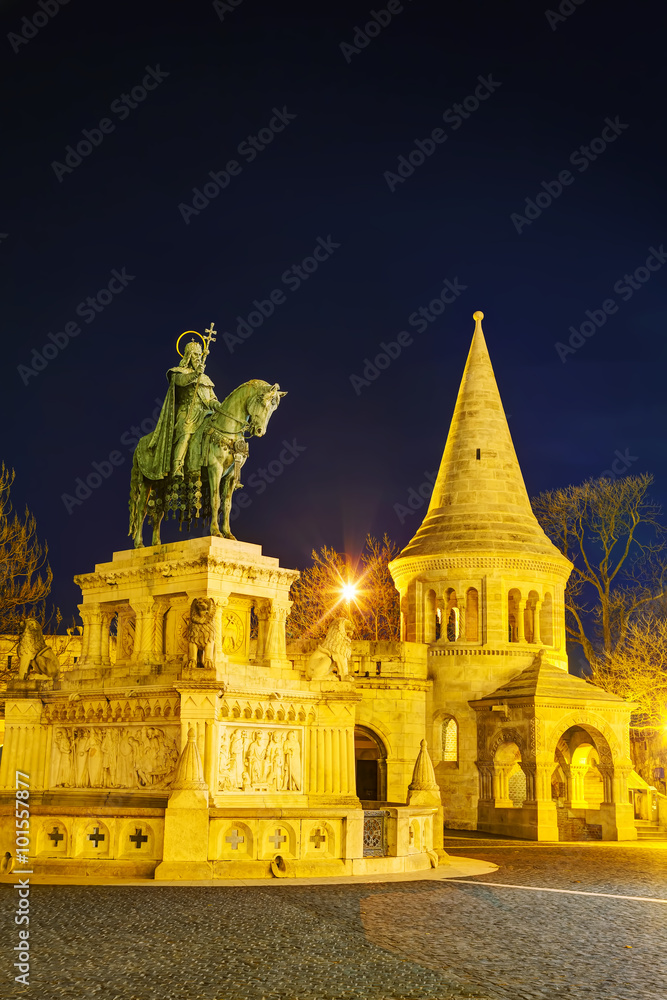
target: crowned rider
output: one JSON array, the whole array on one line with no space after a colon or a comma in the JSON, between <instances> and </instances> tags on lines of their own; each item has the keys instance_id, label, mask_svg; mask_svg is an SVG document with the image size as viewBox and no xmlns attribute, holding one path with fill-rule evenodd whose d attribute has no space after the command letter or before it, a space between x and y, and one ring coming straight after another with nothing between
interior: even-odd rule
<instances>
[{"instance_id":1,"label":"crowned rider","mask_svg":"<svg viewBox=\"0 0 667 1000\"><path fill-rule=\"evenodd\" d=\"M193 340L186 345L180 364L167 372L169 387L158 421L147 450L140 463L143 474L153 480L165 478L171 473L174 478L184 478L184 465L190 440L207 415L222 408L216 397L212 380L205 373L205 356L199 343Z\"/></svg>"}]
</instances>

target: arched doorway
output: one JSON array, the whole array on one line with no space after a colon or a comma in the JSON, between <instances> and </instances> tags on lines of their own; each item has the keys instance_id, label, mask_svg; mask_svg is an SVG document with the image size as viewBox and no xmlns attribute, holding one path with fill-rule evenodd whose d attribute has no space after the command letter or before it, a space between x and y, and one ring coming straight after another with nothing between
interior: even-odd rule
<instances>
[{"instance_id":1,"label":"arched doorway","mask_svg":"<svg viewBox=\"0 0 667 1000\"><path fill-rule=\"evenodd\" d=\"M613 806L612 758L608 741L596 727L582 722L568 727L559 738L555 754L555 766L552 778L552 795L557 807L559 840L594 840L603 838L603 809Z\"/></svg>"},{"instance_id":2,"label":"arched doorway","mask_svg":"<svg viewBox=\"0 0 667 1000\"><path fill-rule=\"evenodd\" d=\"M355 732L356 791L361 802L381 802L386 801L386 749L380 738L371 730L362 726L356 726Z\"/></svg>"}]
</instances>

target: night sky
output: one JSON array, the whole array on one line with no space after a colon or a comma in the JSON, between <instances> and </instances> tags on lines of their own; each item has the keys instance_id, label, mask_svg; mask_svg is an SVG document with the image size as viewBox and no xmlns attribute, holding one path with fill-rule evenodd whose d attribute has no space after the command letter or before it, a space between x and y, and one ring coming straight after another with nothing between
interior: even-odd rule
<instances>
[{"instance_id":1,"label":"night sky","mask_svg":"<svg viewBox=\"0 0 667 1000\"><path fill-rule=\"evenodd\" d=\"M471 313L483 309L485 334L529 494L584 480L607 471L654 474L656 498L667 498L665 427L667 236L664 142L664 3L563 2L546 13L543 2L398 3L152 2L103 4L23 0L2 4L3 142L0 230L3 320L2 459L16 471L13 501L34 511L55 575L53 598L69 621L79 597L71 578L129 546L127 506L134 428L150 429L181 332L215 325L220 334L207 363L219 400L249 378L263 378L288 390L263 439L253 439L243 474L250 505L233 519L233 532L293 568L307 566L311 549L326 544L357 554L368 532L407 542L427 507L408 516L400 510L438 468L474 324ZM78 505L66 500L96 469L111 473ZM179 537L175 521L162 537Z\"/></svg>"}]
</instances>

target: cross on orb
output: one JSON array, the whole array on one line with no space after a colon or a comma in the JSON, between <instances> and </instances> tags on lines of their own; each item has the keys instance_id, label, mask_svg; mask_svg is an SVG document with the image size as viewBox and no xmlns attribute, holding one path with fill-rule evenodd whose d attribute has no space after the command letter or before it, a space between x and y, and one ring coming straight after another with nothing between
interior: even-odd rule
<instances>
[{"instance_id":1,"label":"cross on orb","mask_svg":"<svg viewBox=\"0 0 667 1000\"><path fill-rule=\"evenodd\" d=\"M226 842L230 843L232 850L237 850L240 843L244 843L245 838L242 834L241 836L236 828L231 831L231 835L225 838Z\"/></svg>"},{"instance_id":2,"label":"cross on orb","mask_svg":"<svg viewBox=\"0 0 667 1000\"><path fill-rule=\"evenodd\" d=\"M268 839L274 843L275 850L279 850L280 843L285 842L288 838L284 835L281 836L281 832L280 828L276 829L275 833L271 836Z\"/></svg>"},{"instance_id":3,"label":"cross on orb","mask_svg":"<svg viewBox=\"0 0 667 1000\"><path fill-rule=\"evenodd\" d=\"M142 843L147 842L148 838L146 835L142 835L141 828L135 828L135 834L129 837L130 841L135 842L135 848L140 849Z\"/></svg>"},{"instance_id":4,"label":"cross on orb","mask_svg":"<svg viewBox=\"0 0 667 1000\"><path fill-rule=\"evenodd\" d=\"M93 832L93 833L88 835L88 839L94 842L95 848L99 848L99 842L105 840L105 836L99 832L99 827L96 827Z\"/></svg>"},{"instance_id":5,"label":"cross on orb","mask_svg":"<svg viewBox=\"0 0 667 1000\"><path fill-rule=\"evenodd\" d=\"M314 832L310 839L315 845L316 850L320 848L321 844L325 842L327 838L318 827Z\"/></svg>"},{"instance_id":6,"label":"cross on orb","mask_svg":"<svg viewBox=\"0 0 667 1000\"><path fill-rule=\"evenodd\" d=\"M54 826L53 831L47 836L54 841L54 845L57 847L59 842L65 838L60 832L58 828Z\"/></svg>"}]
</instances>

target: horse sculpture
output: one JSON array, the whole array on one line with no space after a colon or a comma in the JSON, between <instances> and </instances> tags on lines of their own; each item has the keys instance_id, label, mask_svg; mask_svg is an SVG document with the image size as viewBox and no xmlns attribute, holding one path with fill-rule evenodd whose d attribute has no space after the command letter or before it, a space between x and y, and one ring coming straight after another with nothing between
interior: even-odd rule
<instances>
[{"instance_id":1,"label":"horse sculpture","mask_svg":"<svg viewBox=\"0 0 667 1000\"><path fill-rule=\"evenodd\" d=\"M143 525L147 514L153 526L152 545L160 545L160 525L165 514L170 513L189 524L193 518L210 517L210 534L234 540L229 521L233 491L240 487L239 474L248 454L247 437L264 435L270 418L285 394L278 385L255 379L245 383L232 392L213 413L207 416L190 440L184 478L169 477L152 481L141 472L142 456L148 453L152 433L140 439L135 450L132 471L130 499L130 533L136 548L143 547ZM223 516L222 531L218 525L221 502Z\"/></svg>"}]
</instances>

